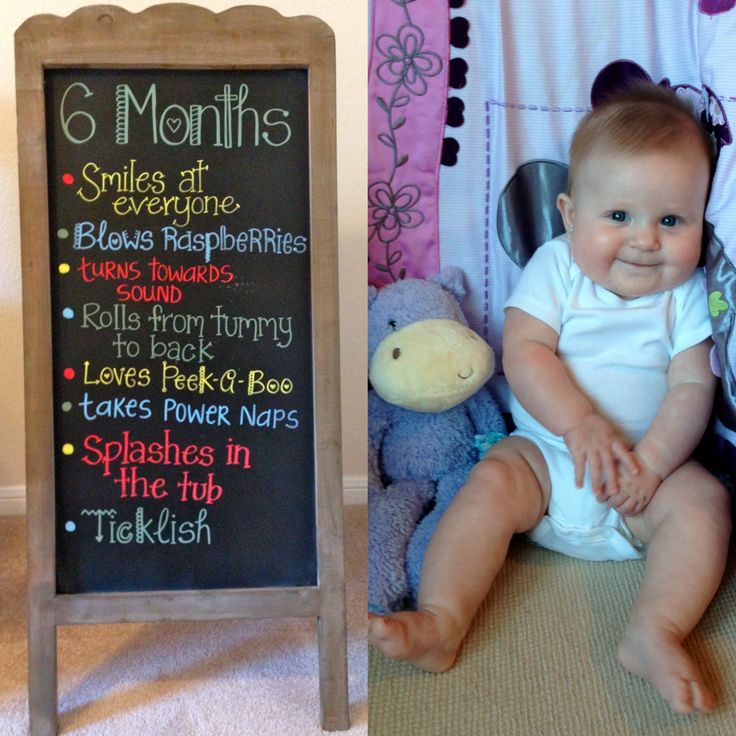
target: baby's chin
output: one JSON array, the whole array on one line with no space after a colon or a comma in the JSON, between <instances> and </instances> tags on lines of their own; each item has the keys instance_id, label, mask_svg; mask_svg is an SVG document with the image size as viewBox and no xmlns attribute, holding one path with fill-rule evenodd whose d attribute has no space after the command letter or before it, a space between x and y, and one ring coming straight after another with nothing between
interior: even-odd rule
<instances>
[{"instance_id":1,"label":"baby's chin","mask_svg":"<svg viewBox=\"0 0 736 736\"><path fill-rule=\"evenodd\" d=\"M622 299L629 300L656 294L665 291L669 291L685 283L693 273L694 269L684 273L669 273L659 265L647 266L625 263L616 265L617 273L601 285Z\"/></svg>"}]
</instances>

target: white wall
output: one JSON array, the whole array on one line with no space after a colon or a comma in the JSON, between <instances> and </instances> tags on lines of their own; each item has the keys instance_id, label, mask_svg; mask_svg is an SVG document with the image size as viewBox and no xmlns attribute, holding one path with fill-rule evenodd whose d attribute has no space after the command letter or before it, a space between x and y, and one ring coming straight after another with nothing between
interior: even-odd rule
<instances>
[{"instance_id":1,"label":"white wall","mask_svg":"<svg viewBox=\"0 0 736 736\"><path fill-rule=\"evenodd\" d=\"M366 473L366 337L366 231L365 200L367 161L366 157L367 55L367 0L277 0L243 3L202 0L196 3L218 13L237 4L268 5L286 16L315 15L328 23L335 32L337 61L338 197L339 212L341 345L343 432L343 467L348 500L362 499ZM14 31L23 21L34 15L47 13L65 16L87 3L71 0L24 0L6 3L2 9L6 18L0 41L0 100L0 344L0 513L22 512L24 505L25 453L24 440L22 320L19 232L14 71ZM154 4L143 0L122 0L111 4L136 12Z\"/></svg>"}]
</instances>

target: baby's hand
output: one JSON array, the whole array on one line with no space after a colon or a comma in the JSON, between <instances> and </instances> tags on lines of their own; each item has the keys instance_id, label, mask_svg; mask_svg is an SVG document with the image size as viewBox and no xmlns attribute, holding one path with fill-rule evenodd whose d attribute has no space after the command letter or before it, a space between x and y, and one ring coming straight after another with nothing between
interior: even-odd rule
<instances>
[{"instance_id":1,"label":"baby's hand","mask_svg":"<svg viewBox=\"0 0 736 736\"><path fill-rule=\"evenodd\" d=\"M637 456L640 472L634 476L625 470L619 473L618 493L614 493L607 485L601 492L596 492L596 497L623 515L635 515L641 513L652 499L662 481L661 477L649 466L643 458Z\"/></svg>"},{"instance_id":2,"label":"baby's hand","mask_svg":"<svg viewBox=\"0 0 736 736\"><path fill-rule=\"evenodd\" d=\"M573 459L575 472L575 481L578 488L583 486L586 464L589 471L592 487L597 496L603 489L605 484L609 496L619 493L617 460L634 477L639 471L638 463L611 422L596 414L590 414L579 424L565 434L564 439Z\"/></svg>"}]
</instances>

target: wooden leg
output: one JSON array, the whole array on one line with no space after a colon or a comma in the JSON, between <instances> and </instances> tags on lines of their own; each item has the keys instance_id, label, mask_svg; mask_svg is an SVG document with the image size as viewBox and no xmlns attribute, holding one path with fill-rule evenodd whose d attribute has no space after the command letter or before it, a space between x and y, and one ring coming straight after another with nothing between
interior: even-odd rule
<instances>
[{"instance_id":1,"label":"wooden leg","mask_svg":"<svg viewBox=\"0 0 736 736\"><path fill-rule=\"evenodd\" d=\"M29 607L28 632L28 683L29 705L29 736L57 736L57 651L56 628L51 607L32 603Z\"/></svg>"},{"instance_id":2,"label":"wooden leg","mask_svg":"<svg viewBox=\"0 0 736 736\"><path fill-rule=\"evenodd\" d=\"M323 604L323 615L318 620L318 635L321 713L321 724L324 731L340 731L349 729L347 666L347 649L344 596L333 595L335 600L328 602L335 606L326 611Z\"/></svg>"},{"instance_id":3,"label":"wooden leg","mask_svg":"<svg viewBox=\"0 0 736 736\"><path fill-rule=\"evenodd\" d=\"M328 473L327 481L322 484L317 505L318 520L317 527L319 573L318 577L319 599L318 634L321 716L322 729L328 731L348 730L349 726L349 707L347 665L347 638L343 544L343 519L342 472L336 460L332 473ZM337 447L339 443L339 434L329 443ZM330 465L326 461L321 468Z\"/></svg>"}]
</instances>

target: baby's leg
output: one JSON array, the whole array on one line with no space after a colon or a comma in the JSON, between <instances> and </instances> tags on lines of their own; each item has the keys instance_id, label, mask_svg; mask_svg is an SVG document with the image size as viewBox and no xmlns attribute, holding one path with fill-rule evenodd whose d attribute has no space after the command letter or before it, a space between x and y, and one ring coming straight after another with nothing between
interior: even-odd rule
<instances>
[{"instance_id":1,"label":"baby's leg","mask_svg":"<svg viewBox=\"0 0 736 736\"><path fill-rule=\"evenodd\" d=\"M719 587L725 565L731 526L729 497L722 485L695 462L688 462L664 481L643 513L629 520L632 531L644 541L651 541L647 557L645 577L618 652L620 663L631 672L648 679L677 713L709 712L715 705L714 696L707 687L699 669L682 647L683 641L699 621Z\"/></svg>"},{"instance_id":2,"label":"baby's leg","mask_svg":"<svg viewBox=\"0 0 736 736\"><path fill-rule=\"evenodd\" d=\"M549 495L549 481L545 462L539 450L527 439L512 436L496 444L475 467L442 518L425 554L416 610L369 618L369 641L387 656L408 661L428 671L440 672L450 668L476 611L487 594L495 577L504 561L512 534L532 529L545 512Z\"/></svg>"}]
</instances>

